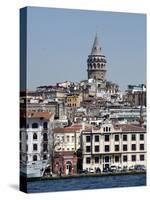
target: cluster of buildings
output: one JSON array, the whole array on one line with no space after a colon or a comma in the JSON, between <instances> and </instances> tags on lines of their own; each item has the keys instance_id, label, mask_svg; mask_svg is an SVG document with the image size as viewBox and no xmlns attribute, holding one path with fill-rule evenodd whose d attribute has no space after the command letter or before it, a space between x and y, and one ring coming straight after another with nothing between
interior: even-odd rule
<instances>
[{"instance_id":1,"label":"cluster of buildings","mask_svg":"<svg viewBox=\"0 0 150 200\"><path fill-rule=\"evenodd\" d=\"M137 164L146 165L146 85L142 84L136 85L129 85L125 92L120 92L118 84L106 80L106 66L107 62L106 58L103 54L98 40L98 36L96 34L93 45L92 50L87 60L87 68L88 80L83 80L78 83L67 81L53 85L40 86L34 91L21 91L20 98L20 164L21 174L31 177L39 177L48 173L56 175L73 175L79 173L84 170L88 171L92 170L96 172L96 168L102 171L114 165L123 169L127 169L132 166Z\"/></svg>"}]
</instances>

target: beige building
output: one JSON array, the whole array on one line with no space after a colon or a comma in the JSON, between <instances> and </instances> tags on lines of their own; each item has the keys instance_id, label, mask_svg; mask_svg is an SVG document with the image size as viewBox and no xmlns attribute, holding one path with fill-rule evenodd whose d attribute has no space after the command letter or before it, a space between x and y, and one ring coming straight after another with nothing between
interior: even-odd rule
<instances>
[{"instance_id":1,"label":"beige building","mask_svg":"<svg viewBox=\"0 0 150 200\"><path fill-rule=\"evenodd\" d=\"M103 124L99 130L86 131L82 131L81 135L81 139L82 143L81 146L83 154L83 169L88 169L88 171L91 167L94 171L95 168L100 168L102 172L103 168L109 168L113 165L123 168L128 168L133 165L140 164L147 166L146 165L146 130L142 127L129 124L115 125L108 123L107 124Z\"/></svg>"},{"instance_id":2,"label":"beige building","mask_svg":"<svg viewBox=\"0 0 150 200\"><path fill-rule=\"evenodd\" d=\"M66 101L67 107L76 108L80 107L80 104L82 100L82 95L78 94L70 94L66 96Z\"/></svg>"}]
</instances>

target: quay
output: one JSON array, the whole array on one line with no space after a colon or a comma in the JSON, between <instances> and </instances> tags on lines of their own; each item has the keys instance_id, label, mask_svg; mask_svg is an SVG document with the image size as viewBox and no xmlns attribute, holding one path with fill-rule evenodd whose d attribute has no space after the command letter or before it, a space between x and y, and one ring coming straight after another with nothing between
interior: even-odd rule
<instances>
[{"instance_id":1,"label":"quay","mask_svg":"<svg viewBox=\"0 0 150 200\"><path fill-rule=\"evenodd\" d=\"M28 183L29 182L36 181L48 180L52 180L67 179L76 178L95 177L99 177L114 176L118 176L133 175L142 174L146 174L146 172L144 171L130 171L128 172L121 172L111 173L113 172L105 173L101 173L97 174L93 173L87 174L78 174L74 175L62 176L52 176L36 177L31 177L29 178L21 177L22 179L26 179Z\"/></svg>"}]
</instances>

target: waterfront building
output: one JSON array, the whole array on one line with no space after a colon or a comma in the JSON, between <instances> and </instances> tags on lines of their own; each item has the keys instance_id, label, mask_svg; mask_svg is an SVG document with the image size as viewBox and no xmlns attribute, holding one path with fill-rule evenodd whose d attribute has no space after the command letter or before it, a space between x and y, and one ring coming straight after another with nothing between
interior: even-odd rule
<instances>
[{"instance_id":1,"label":"waterfront building","mask_svg":"<svg viewBox=\"0 0 150 200\"><path fill-rule=\"evenodd\" d=\"M144 127L137 126L130 124L121 124L115 125L109 122L102 124L100 128L96 130L92 129L93 130L85 130L81 132L81 146L83 158L83 169L87 170L99 168L102 171L107 168L109 168L114 165L123 169L127 169L133 165L139 164L146 165L146 131Z\"/></svg>"},{"instance_id":2,"label":"waterfront building","mask_svg":"<svg viewBox=\"0 0 150 200\"><path fill-rule=\"evenodd\" d=\"M52 132L54 116L52 113L46 112L29 112L25 113L21 113L20 143L20 166L21 174L28 177L38 177L43 176L46 167L51 165L51 150L52 136Z\"/></svg>"},{"instance_id":3,"label":"waterfront building","mask_svg":"<svg viewBox=\"0 0 150 200\"><path fill-rule=\"evenodd\" d=\"M58 128L54 129L54 144L55 148L54 159L54 173L56 174L60 174L60 172L65 175L72 174L72 175L76 173L77 171L77 162L78 158L77 157L77 153L80 148L80 142L81 142L80 138L81 130L87 129L91 125L77 124L73 124L73 125L68 127L62 128Z\"/></svg>"}]
</instances>

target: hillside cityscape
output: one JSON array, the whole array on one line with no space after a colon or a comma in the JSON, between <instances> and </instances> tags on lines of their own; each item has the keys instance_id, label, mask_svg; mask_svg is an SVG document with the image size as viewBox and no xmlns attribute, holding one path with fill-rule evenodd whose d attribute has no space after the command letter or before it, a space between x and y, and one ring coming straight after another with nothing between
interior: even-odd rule
<instances>
[{"instance_id":1,"label":"hillside cityscape","mask_svg":"<svg viewBox=\"0 0 150 200\"><path fill-rule=\"evenodd\" d=\"M48 85L43 85L37 86L36 90L20 91L20 174L28 178L37 177L62 177L94 174L117 173L135 171L146 171L146 118L146 86L144 82L137 85L127 85L126 90L121 92L118 84L110 80L106 80L107 68L107 58L103 53L102 48L99 43L98 35L96 33L90 54L87 57L87 67L84 69L87 74L87 79L79 82L73 82L69 80Z\"/></svg>"}]
</instances>

